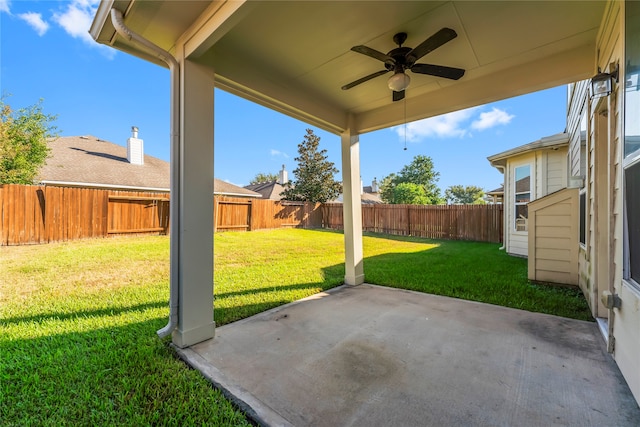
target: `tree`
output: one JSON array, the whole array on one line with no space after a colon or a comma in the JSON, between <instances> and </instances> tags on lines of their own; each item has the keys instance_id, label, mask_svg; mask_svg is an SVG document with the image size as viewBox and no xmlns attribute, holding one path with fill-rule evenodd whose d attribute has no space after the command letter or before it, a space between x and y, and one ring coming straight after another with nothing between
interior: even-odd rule
<instances>
[{"instance_id":1,"label":"tree","mask_svg":"<svg viewBox=\"0 0 640 427\"><path fill-rule=\"evenodd\" d=\"M404 182L395 186L393 191L394 195L394 204L404 204L423 205L430 204L430 200L426 195L423 187L417 184L408 182Z\"/></svg>"},{"instance_id":2,"label":"tree","mask_svg":"<svg viewBox=\"0 0 640 427\"><path fill-rule=\"evenodd\" d=\"M338 182L334 180L334 175L339 172L333 163L327 160L327 150L318 150L320 138L314 134L311 129L306 129L306 134L303 142L298 145L298 150L299 156L294 159L298 162L298 168L292 171L295 179L285 184L285 189L282 193L284 200L318 202L323 203L336 198L342 191L342 185Z\"/></svg>"},{"instance_id":3,"label":"tree","mask_svg":"<svg viewBox=\"0 0 640 427\"><path fill-rule=\"evenodd\" d=\"M250 185L265 183L276 181L279 179L278 174L270 173L264 173L260 172L250 181Z\"/></svg>"},{"instance_id":4,"label":"tree","mask_svg":"<svg viewBox=\"0 0 640 427\"><path fill-rule=\"evenodd\" d=\"M440 204L444 202L440 194L440 190L436 184L439 179L439 172L435 171L432 159L430 157L422 155L417 155L409 165L404 166L398 174L393 173L382 179L380 187L380 194L383 201L394 204L403 203L395 200L395 187L402 183L411 183L422 187L424 191L424 195L426 202L420 204Z\"/></svg>"},{"instance_id":5,"label":"tree","mask_svg":"<svg viewBox=\"0 0 640 427\"><path fill-rule=\"evenodd\" d=\"M469 186L455 185L447 188L445 192L445 197L449 204L485 204L484 197L485 194L482 188L475 186Z\"/></svg>"},{"instance_id":6,"label":"tree","mask_svg":"<svg viewBox=\"0 0 640 427\"><path fill-rule=\"evenodd\" d=\"M395 195L394 190L396 185L395 183L398 177L395 173L391 173L391 174L383 178L380 182L379 189L380 199L386 203L393 204Z\"/></svg>"},{"instance_id":7,"label":"tree","mask_svg":"<svg viewBox=\"0 0 640 427\"><path fill-rule=\"evenodd\" d=\"M40 169L45 163L50 150L47 144L48 139L54 137L55 127L51 124L57 117L43 113L41 101L32 106L15 111L0 98L0 184L32 184Z\"/></svg>"}]
</instances>

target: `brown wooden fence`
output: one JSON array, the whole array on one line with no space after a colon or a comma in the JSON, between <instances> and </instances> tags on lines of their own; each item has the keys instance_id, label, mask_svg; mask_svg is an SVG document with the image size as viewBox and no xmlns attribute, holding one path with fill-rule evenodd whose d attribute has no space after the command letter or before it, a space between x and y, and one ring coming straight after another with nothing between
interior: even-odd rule
<instances>
[{"instance_id":1,"label":"brown wooden fence","mask_svg":"<svg viewBox=\"0 0 640 427\"><path fill-rule=\"evenodd\" d=\"M0 185L0 245L34 244L127 234L153 233L164 234L169 233L169 193L137 192L46 186ZM363 231L432 238L497 242L502 242L502 205L453 206L377 205L362 205ZM215 196L214 201L214 231L251 230L289 227L343 229L343 204L320 204L221 197Z\"/></svg>"},{"instance_id":2,"label":"brown wooden fence","mask_svg":"<svg viewBox=\"0 0 640 427\"><path fill-rule=\"evenodd\" d=\"M237 230L253 230L291 227L312 228L320 228L322 224L322 213L321 204L252 199L243 199L215 196L214 201L214 214L216 221L214 231Z\"/></svg>"},{"instance_id":3,"label":"brown wooden fence","mask_svg":"<svg viewBox=\"0 0 640 427\"><path fill-rule=\"evenodd\" d=\"M395 205L377 204L375 205L362 205L362 221L363 231L400 235L407 235L427 238L457 240L467 240L500 243L503 237L503 212L501 204L487 205ZM323 227L333 229L343 229L343 211L342 204L337 203L323 204Z\"/></svg>"},{"instance_id":4,"label":"brown wooden fence","mask_svg":"<svg viewBox=\"0 0 640 427\"><path fill-rule=\"evenodd\" d=\"M2 185L0 189L0 241L2 245L34 244L135 233L168 233L169 203L168 194L64 187L11 185Z\"/></svg>"},{"instance_id":5,"label":"brown wooden fence","mask_svg":"<svg viewBox=\"0 0 640 427\"><path fill-rule=\"evenodd\" d=\"M169 193L139 192L46 186L0 185L0 245L35 244L127 234L165 234L169 232ZM213 228L217 231L248 230L288 227L318 228L322 226L322 211L321 204L281 202L266 200L254 200L216 196L213 201L216 221Z\"/></svg>"}]
</instances>

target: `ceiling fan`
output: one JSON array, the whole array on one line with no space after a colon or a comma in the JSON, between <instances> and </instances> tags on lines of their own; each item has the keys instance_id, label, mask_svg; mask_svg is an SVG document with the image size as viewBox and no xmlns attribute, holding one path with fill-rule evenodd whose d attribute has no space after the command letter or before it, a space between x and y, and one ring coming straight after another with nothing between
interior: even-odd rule
<instances>
[{"instance_id":1,"label":"ceiling fan","mask_svg":"<svg viewBox=\"0 0 640 427\"><path fill-rule=\"evenodd\" d=\"M406 89L410 82L410 78L404 71L409 70L415 73L431 75L456 80L460 79L465 73L464 69L450 67L438 65L415 63L422 57L457 37L457 33L453 29L443 28L412 49L401 45L406 41L407 34L403 32L394 35L393 40L398 46L386 54L363 45L354 46L350 50L384 62L385 69L368 75L343 86L341 90L347 90L367 81L392 71L395 73L388 79L388 86L393 92L392 101L398 101L404 98Z\"/></svg>"}]
</instances>

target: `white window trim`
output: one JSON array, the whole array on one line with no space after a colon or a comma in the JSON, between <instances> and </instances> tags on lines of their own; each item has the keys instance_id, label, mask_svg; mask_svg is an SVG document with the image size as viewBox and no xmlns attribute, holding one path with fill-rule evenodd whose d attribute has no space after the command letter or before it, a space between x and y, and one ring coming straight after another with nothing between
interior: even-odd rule
<instances>
[{"instance_id":1,"label":"white window trim","mask_svg":"<svg viewBox=\"0 0 640 427\"><path fill-rule=\"evenodd\" d=\"M512 164L512 192L513 196L512 209L513 209L510 220L512 232L517 235L528 235L528 223L526 231L517 230L516 225L516 220L515 216L516 206L521 205L525 205L524 203L516 204L516 195L525 193L527 192L516 193L516 169L525 166L529 166L530 187L528 192L530 195L529 202L533 201L535 198L534 186L535 187L534 165L535 165L534 158L533 160L520 162Z\"/></svg>"}]
</instances>

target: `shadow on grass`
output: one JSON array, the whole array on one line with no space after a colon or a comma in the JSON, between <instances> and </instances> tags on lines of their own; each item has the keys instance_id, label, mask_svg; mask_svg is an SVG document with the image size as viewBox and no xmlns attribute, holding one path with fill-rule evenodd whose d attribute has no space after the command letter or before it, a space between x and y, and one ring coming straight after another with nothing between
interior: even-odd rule
<instances>
[{"instance_id":1,"label":"shadow on grass","mask_svg":"<svg viewBox=\"0 0 640 427\"><path fill-rule=\"evenodd\" d=\"M364 258L365 281L369 283L486 303L535 312L539 312L583 320L593 320L582 292L576 288L538 286L530 283L527 274L527 260L511 256L498 250L498 244L470 242L434 241L420 241L438 245L420 252L398 253L389 253ZM415 241L410 237L394 236L399 240Z\"/></svg>"},{"instance_id":2,"label":"shadow on grass","mask_svg":"<svg viewBox=\"0 0 640 427\"><path fill-rule=\"evenodd\" d=\"M397 252L365 257L364 262L365 279L367 283L451 297L583 320L593 320L586 301L578 288L552 287L531 284L528 279L526 259L510 256L499 249L499 244L492 243L425 239L409 236L401 236L366 233L367 239L377 239L428 244L430 248L414 252ZM271 300L229 307L214 304L216 322L220 325L241 319L292 301L293 299L279 296L278 292L310 290L304 296L325 290L343 283L344 275L344 264L337 264L323 268L325 281L317 283L287 283L284 276L282 285L216 294L216 301L222 301L226 298L243 297L260 294L273 294ZM330 233L341 233L333 230L326 230Z\"/></svg>"},{"instance_id":3,"label":"shadow on grass","mask_svg":"<svg viewBox=\"0 0 640 427\"><path fill-rule=\"evenodd\" d=\"M227 298L235 296L252 295L260 293L277 292L291 290L303 290L315 288L320 288L325 290L331 287L336 286L335 281L344 279L344 264L337 264L329 267L322 268L324 280L321 282L316 282L293 284L284 283L277 286L273 286L259 287L237 291L222 292L218 293L215 289L215 283L214 286L214 294L216 298Z\"/></svg>"},{"instance_id":4,"label":"shadow on grass","mask_svg":"<svg viewBox=\"0 0 640 427\"><path fill-rule=\"evenodd\" d=\"M85 330L72 332L77 326L75 321L69 320L46 335L38 338L29 338L29 328L37 329L43 326L24 324L17 333L25 337L11 340L0 338L0 368L2 383L0 406L0 418L3 426L34 425L179 425L247 425L246 419L203 378L183 364L165 342L157 338L155 331L164 325L166 318L149 316L142 320L134 313L126 325L114 325L123 319L111 320L107 314L98 324L114 324L110 326Z\"/></svg>"},{"instance_id":5,"label":"shadow on grass","mask_svg":"<svg viewBox=\"0 0 640 427\"><path fill-rule=\"evenodd\" d=\"M322 268L323 280L318 282L298 283L286 283L287 279L285 276L281 285L264 287L219 293L214 290L214 319L219 326L248 317L259 313L329 289L344 284L344 264L337 264ZM225 306L225 300L231 299L240 297L240 304L232 306ZM249 302L242 302L242 300L253 300L256 299L262 301L257 303Z\"/></svg>"},{"instance_id":6,"label":"shadow on grass","mask_svg":"<svg viewBox=\"0 0 640 427\"><path fill-rule=\"evenodd\" d=\"M136 311L142 311L147 309L167 307L168 309L168 301L164 302L158 301L128 306L126 307L107 308L92 310L86 310L70 312L56 313L48 313L30 316L6 318L0 319L0 324L5 324L7 325L26 322L43 322L49 320L64 320L73 319L81 317L95 317L115 315Z\"/></svg>"}]
</instances>

